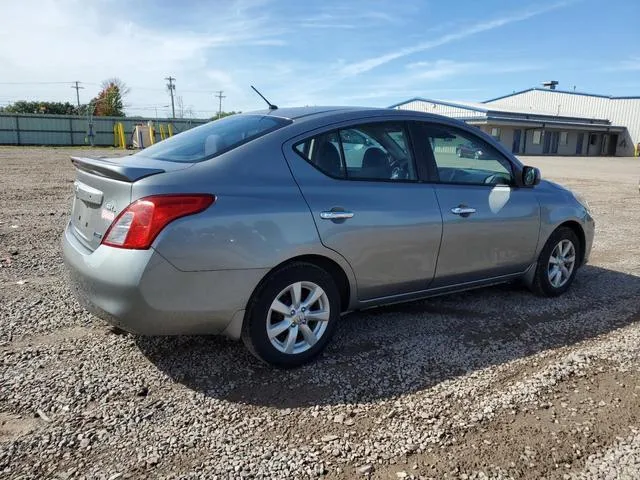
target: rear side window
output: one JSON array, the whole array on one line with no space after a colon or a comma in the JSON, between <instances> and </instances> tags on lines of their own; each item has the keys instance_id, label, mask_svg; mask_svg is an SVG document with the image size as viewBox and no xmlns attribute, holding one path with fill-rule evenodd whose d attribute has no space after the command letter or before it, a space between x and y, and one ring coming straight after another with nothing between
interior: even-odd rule
<instances>
[{"instance_id":1,"label":"rear side window","mask_svg":"<svg viewBox=\"0 0 640 480\"><path fill-rule=\"evenodd\" d=\"M414 161L409 146L409 141L405 125L401 123L383 122L346 128L312 137L296 144L293 149L316 168L329 176L342 179L380 181L416 181L417 177Z\"/></svg>"},{"instance_id":2,"label":"rear side window","mask_svg":"<svg viewBox=\"0 0 640 480\"><path fill-rule=\"evenodd\" d=\"M233 115L189 130L153 145L135 155L161 160L192 163L205 160L232 149L291 123L291 121L282 118L260 115Z\"/></svg>"}]
</instances>

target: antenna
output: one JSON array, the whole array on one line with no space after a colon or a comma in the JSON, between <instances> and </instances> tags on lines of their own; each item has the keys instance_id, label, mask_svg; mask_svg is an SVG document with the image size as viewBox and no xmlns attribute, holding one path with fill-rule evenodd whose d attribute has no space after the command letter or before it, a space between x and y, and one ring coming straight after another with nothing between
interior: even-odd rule
<instances>
[{"instance_id":1,"label":"antenna","mask_svg":"<svg viewBox=\"0 0 640 480\"><path fill-rule=\"evenodd\" d=\"M251 87L268 105L270 110L276 110L279 108L275 105L270 103L253 85L251 85Z\"/></svg>"}]
</instances>

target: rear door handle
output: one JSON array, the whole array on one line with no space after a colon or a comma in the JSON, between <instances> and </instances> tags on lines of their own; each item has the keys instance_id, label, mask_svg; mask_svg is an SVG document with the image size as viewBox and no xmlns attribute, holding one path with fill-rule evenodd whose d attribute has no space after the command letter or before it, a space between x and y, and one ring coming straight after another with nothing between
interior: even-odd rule
<instances>
[{"instance_id":1,"label":"rear door handle","mask_svg":"<svg viewBox=\"0 0 640 480\"><path fill-rule=\"evenodd\" d=\"M323 211L319 214L322 219L331 220L348 219L354 216L354 212L344 211Z\"/></svg>"},{"instance_id":2,"label":"rear door handle","mask_svg":"<svg viewBox=\"0 0 640 480\"><path fill-rule=\"evenodd\" d=\"M476 208L458 206L460 207L455 207L450 210L454 214L463 216L468 215L475 213L476 213Z\"/></svg>"}]
</instances>

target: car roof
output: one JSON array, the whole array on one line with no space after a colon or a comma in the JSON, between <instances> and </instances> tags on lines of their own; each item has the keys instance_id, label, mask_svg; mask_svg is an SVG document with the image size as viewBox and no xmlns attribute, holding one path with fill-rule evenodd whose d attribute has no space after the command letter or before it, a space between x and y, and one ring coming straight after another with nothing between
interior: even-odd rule
<instances>
[{"instance_id":1,"label":"car roof","mask_svg":"<svg viewBox=\"0 0 640 480\"><path fill-rule=\"evenodd\" d=\"M327 116L331 116L337 113L364 112L389 112L390 110L386 108L363 107L343 106L308 106L304 107L286 107L269 110L269 109L246 112L243 114L252 115L268 115L292 120L296 120L308 117L312 117L316 119Z\"/></svg>"}]
</instances>

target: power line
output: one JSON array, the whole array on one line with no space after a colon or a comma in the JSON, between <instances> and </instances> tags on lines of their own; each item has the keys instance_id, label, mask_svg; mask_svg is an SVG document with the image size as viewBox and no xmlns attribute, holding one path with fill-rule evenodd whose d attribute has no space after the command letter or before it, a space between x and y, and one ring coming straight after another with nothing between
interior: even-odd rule
<instances>
[{"instance_id":1,"label":"power line","mask_svg":"<svg viewBox=\"0 0 640 480\"><path fill-rule=\"evenodd\" d=\"M222 99L227 97L223 95L222 96L223 92L222 90L218 91L217 90L217 95L213 95L219 99L218 119L220 119L222 114Z\"/></svg>"},{"instance_id":2,"label":"power line","mask_svg":"<svg viewBox=\"0 0 640 480\"><path fill-rule=\"evenodd\" d=\"M71 81L67 81L65 82L0 82L0 85L44 85L63 84L70 84L75 83Z\"/></svg>"},{"instance_id":3,"label":"power line","mask_svg":"<svg viewBox=\"0 0 640 480\"><path fill-rule=\"evenodd\" d=\"M84 87L78 85L82 82L76 81L74 82L76 86L72 86L70 87L76 90L77 102L77 106L80 107L79 90L80 89L84 89Z\"/></svg>"},{"instance_id":4,"label":"power line","mask_svg":"<svg viewBox=\"0 0 640 480\"><path fill-rule=\"evenodd\" d=\"M171 98L172 116L175 120L175 114L174 97L175 85L172 83L176 80L174 77L168 76L170 77L165 77L165 80L168 80L167 88L169 89L170 94Z\"/></svg>"}]
</instances>

